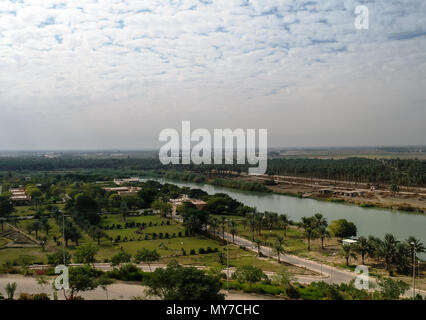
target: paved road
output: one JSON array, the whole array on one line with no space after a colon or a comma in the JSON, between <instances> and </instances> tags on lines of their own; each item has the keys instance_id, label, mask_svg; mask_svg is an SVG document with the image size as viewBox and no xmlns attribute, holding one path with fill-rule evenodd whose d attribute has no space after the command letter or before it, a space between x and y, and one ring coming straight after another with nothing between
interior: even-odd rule
<instances>
[{"instance_id":1,"label":"paved road","mask_svg":"<svg viewBox=\"0 0 426 320\"><path fill-rule=\"evenodd\" d=\"M318 281L324 281L337 284L344 283L348 283L356 277L356 274L352 272L343 270L292 255L284 254L280 254L280 260L282 261L299 267L308 269L321 275L320 277L310 276L301 276L297 277L300 282L307 283ZM234 244L244 246L250 250L257 253L257 246L252 241L235 235L234 238ZM261 251L263 255L276 259L278 258L273 252L273 250L269 247L261 246ZM232 235L226 232L225 231L224 238L232 244ZM173 215L173 219L181 222L184 220L179 216ZM222 233L216 230L216 235L222 237Z\"/></svg>"},{"instance_id":2,"label":"paved road","mask_svg":"<svg viewBox=\"0 0 426 320\"><path fill-rule=\"evenodd\" d=\"M15 300L19 297L20 293L27 293L32 294L44 292L53 297L53 290L51 284L45 285L43 289L37 283L36 278L32 277L27 277L20 275L0 275L0 292L6 297L6 293L4 289L7 283L17 282L17 289L15 293ZM146 293L147 287L137 283L117 281L109 286L108 287L108 299L125 300L129 300L135 297L141 297L148 300L157 299L157 297L147 296ZM222 292L226 294L226 300L255 300L276 299L280 299L282 298L264 295L250 294L232 291L228 293L224 290ZM100 288L96 288L95 290L88 291L77 294L82 296L87 300L107 300L107 292ZM58 291L58 300L64 300L64 295L62 291ZM54 278L49 278L50 282L52 282Z\"/></svg>"},{"instance_id":3,"label":"paved road","mask_svg":"<svg viewBox=\"0 0 426 320\"><path fill-rule=\"evenodd\" d=\"M321 278L315 277L303 277L309 280L309 278L313 281L317 281L321 280L332 283L348 283L356 277L356 274L352 272L339 269L326 265L315 262L310 260L287 254L280 254L280 260L282 261L299 267L308 269L317 273L321 275ZM250 250L257 253L257 246L252 241L242 238L238 236L234 236L234 243L237 245L241 245L246 247ZM261 253L266 256L272 258L277 259L277 256L270 247L261 246ZM232 235L225 232L225 239L232 242Z\"/></svg>"}]
</instances>

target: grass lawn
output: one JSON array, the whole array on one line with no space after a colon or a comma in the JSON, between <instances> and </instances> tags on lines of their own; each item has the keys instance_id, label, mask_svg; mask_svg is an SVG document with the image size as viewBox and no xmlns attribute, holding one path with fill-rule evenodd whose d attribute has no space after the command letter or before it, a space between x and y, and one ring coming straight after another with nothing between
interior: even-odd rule
<instances>
[{"instance_id":1,"label":"grass lawn","mask_svg":"<svg viewBox=\"0 0 426 320\"><path fill-rule=\"evenodd\" d=\"M8 242L9 241L5 238L1 237L0 240L0 247L1 247L7 244Z\"/></svg>"},{"instance_id":2,"label":"grass lawn","mask_svg":"<svg viewBox=\"0 0 426 320\"><path fill-rule=\"evenodd\" d=\"M9 261L11 262L17 259L21 255L33 256L34 258L34 262L39 263L39 262L43 263L47 263L46 252L42 252L41 248L33 247L35 248L10 248L0 249L0 260L2 264L5 262Z\"/></svg>"},{"instance_id":3,"label":"grass lawn","mask_svg":"<svg viewBox=\"0 0 426 320\"><path fill-rule=\"evenodd\" d=\"M26 205L22 206L15 206L15 212L12 213L12 216L28 216L35 215L36 212L34 208L34 205ZM52 204L52 206L55 206L59 208L57 209L63 209L64 205L65 204L61 203L59 204ZM46 205L43 206L44 210L43 212L45 213L48 211L44 208L46 208Z\"/></svg>"}]
</instances>

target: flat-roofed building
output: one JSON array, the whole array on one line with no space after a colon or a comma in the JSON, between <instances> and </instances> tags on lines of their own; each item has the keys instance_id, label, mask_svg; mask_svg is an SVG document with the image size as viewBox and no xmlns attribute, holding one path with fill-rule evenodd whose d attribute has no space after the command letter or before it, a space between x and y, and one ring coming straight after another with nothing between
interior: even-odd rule
<instances>
[{"instance_id":1,"label":"flat-roofed building","mask_svg":"<svg viewBox=\"0 0 426 320\"><path fill-rule=\"evenodd\" d=\"M128 183L139 183L140 181L140 179L138 178L126 178L122 179L114 179L113 181L116 185L120 185Z\"/></svg>"}]
</instances>

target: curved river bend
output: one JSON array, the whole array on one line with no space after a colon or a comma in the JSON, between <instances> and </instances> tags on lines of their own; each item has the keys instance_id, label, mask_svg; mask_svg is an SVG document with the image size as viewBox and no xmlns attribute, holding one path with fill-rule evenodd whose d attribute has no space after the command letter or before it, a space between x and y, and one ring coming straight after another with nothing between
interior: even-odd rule
<instances>
[{"instance_id":1,"label":"curved river bend","mask_svg":"<svg viewBox=\"0 0 426 320\"><path fill-rule=\"evenodd\" d=\"M387 233L393 233L399 240L403 240L411 236L421 239L422 243L426 243L426 214L409 213L387 209L373 208L364 208L353 205L320 201L312 199L294 197L283 195L252 192L233 189L205 184L201 184L189 182L181 182L165 179L151 179L162 183L166 182L180 186L184 186L202 189L210 194L219 193L226 193L232 197L248 206L255 207L260 211L269 211L288 214L290 218L295 221L300 221L301 217L306 216L311 216L316 213L322 213L327 219L329 223L334 220L343 218L355 223L357 227L359 236L366 236L371 235L382 237ZM422 259L426 259L426 254L419 255Z\"/></svg>"}]
</instances>

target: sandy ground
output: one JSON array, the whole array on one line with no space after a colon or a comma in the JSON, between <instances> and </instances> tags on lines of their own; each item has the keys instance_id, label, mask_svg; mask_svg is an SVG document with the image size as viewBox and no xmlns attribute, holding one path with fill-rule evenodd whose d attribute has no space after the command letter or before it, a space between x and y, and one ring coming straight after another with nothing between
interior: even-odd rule
<instances>
[{"instance_id":1,"label":"sandy ground","mask_svg":"<svg viewBox=\"0 0 426 320\"><path fill-rule=\"evenodd\" d=\"M44 292L53 297L53 290L50 285L46 285L42 290L41 286L37 284L35 277L28 277L21 275L0 275L0 292L6 297L5 286L9 283L17 282L17 289L15 293L15 300L19 297L20 293L28 293L32 294L37 293ZM156 298L146 296L146 288L137 283L125 282L118 281L108 287L108 296L109 300L115 299L118 300L129 300L135 297L140 297L144 299L154 299ZM226 300L279 300L279 298L265 295L249 294L230 291L226 296ZM107 296L106 292L100 288L80 294L85 300L106 300ZM64 295L61 291L58 294L58 300L64 300ZM52 282L54 278L50 278L50 283Z\"/></svg>"}]
</instances>

